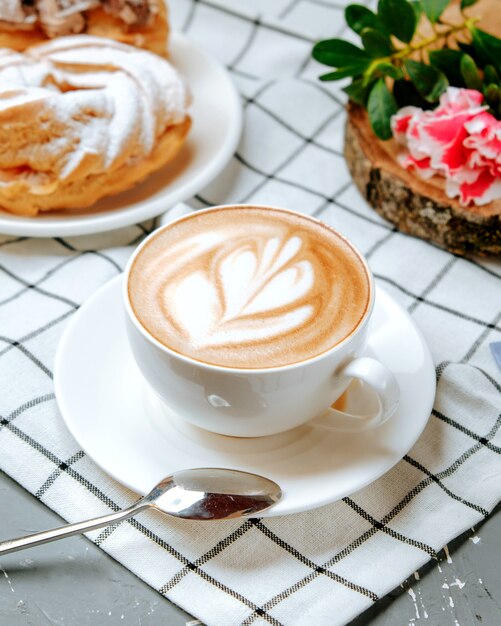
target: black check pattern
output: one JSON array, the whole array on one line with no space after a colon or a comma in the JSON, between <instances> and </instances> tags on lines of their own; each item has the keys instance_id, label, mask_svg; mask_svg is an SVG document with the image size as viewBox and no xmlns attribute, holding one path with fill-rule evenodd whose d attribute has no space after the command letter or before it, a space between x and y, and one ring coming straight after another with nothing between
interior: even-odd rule
<instances>
[{"instance_id":1,"label":"black check pattern","mask_svg":"<svg viewBox=\"0 0 501 626\"><path fill-rule=\"evenodd\" d=\"M438 392L430 422L421 439L395 468L367 489L323 509L285 518L259 519L202 527L188 522L168 521L154 514L91 533L90 538L160 592L208 624L344 624L382 597L425 561L436 558L445 543L489 514L501 497L500 481L492 479L501 472L500 376L489 353L488 343L501 337L500 265L492 261L460 258L397 232L366 205L352 184L342 156L343 96L338 84L322 84L315 80L321 69L310 59L311 43L323 37L337 36L343 31L343 0L298 0L246 3L242 0L170 0L173 24L226 64L242 94L246 125L240 146L224 173L191 201L194 208L229 202L258 202L288 206L323 219L349 236L369 259L378 282L411 313L424 332L435 357ZM116 510L132 502L135 496L102 473L68 435L57 412L52 383L52 366L56 345L67 321L86 298L123 268L132 249L153 227L151 222L96 237L66 238L38 241L23 237L0 236L0 467L61 515L74 519Z\"/></svg>"}]
</instances>

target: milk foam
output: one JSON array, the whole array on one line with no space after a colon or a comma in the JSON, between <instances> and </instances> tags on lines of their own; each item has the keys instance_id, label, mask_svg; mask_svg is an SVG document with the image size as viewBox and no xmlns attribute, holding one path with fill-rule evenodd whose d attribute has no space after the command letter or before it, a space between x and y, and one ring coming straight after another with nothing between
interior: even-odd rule
<instances>
[{"instance_id":1,"label":"milk foam","mask_svg":"<svg viewBox=\"0 0 501 626\"><path fill-rule=\"evenodd\" d=\"M347 336L361 320L368 305L369 285L363 263L349 245L332 231L319 223L294 214L258 208L232 208L194 215L171 226L150 241L139 254L131 268L129 290L132 306L140 322L160 341L170 348L193 358L215 364L236 367L270 367L300 361L325 351Z\"/></svg>"}]
</instances>

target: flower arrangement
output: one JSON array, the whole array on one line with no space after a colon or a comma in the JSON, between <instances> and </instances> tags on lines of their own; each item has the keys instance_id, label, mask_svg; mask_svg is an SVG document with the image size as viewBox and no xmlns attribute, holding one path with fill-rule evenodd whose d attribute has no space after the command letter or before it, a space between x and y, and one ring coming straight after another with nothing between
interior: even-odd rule
<instances>
[{"instance_id":1,"label":"flower arrangement","mask_svg":"<svg viewBox=\"0 0 501 626\"><path fill-rule=\"evenodd\" d=\"M483 96L479 91L449 87L441 97L439 106L431 112L412 106L401 108L391 119L393 135L399 144L405 148L405 152L398 158L402 167L415 169L421 177L427 179L436 174L444 176L446 180L446 193L451 198L459 196L460 202L465 206L473 202L478 205L486 204L501 197L501 122L497 119L482 106Z\"/></svg>"},{"instance_id":2,"label":"flower arrangement","mask_svg":"<svg viewBox=\"0 0 501 626\"><path fill-rule=\"evenodd\" d=\"M347 24L361 38L361 47L340 39L322 40L313 47L313 58L335 70L321 76L319 80L328 81L350 78L352 82L343 89L352 101L366 109L373 132L381 140L395 139L403 150L398 162L404 167L413 170L423 178L439 175L446 179L446 194L451 198L458 197L461 205L486 204L501 197L501 40L477 27L478 17L465 15L465 10L475 4L476 0L399 0L379 0L376 13L358 4L349 5L344 12ZM443 15L449 4L457 4L457 17L446 19Z\"/></svg>"}]
</instances>

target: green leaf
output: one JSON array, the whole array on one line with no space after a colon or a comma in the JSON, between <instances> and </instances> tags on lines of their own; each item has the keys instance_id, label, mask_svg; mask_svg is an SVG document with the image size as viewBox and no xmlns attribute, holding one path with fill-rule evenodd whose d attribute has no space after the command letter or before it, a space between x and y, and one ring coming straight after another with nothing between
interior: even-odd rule
<instances>
[{"instance_id":1,"label":"green leaf","mask_svg":"<svg viewBox=\"0 0 501 626\"><path fill-rule=\"evenodd\" d=\"M404 79L395 81L393 88L393 94L397 102L399 108L406 106L414 106L425 110L433 107L433 105L425 100L418 91L415 86L411 81Z\"/></svg>"},{"instance_id":2,"label":"green leaf","mask_svg":"<svg viewBox=\"0 0 501 626\"><path fill-rule=\"evenodd\" d=\"M437 102L440 96L446 89L449 83L444 73L432 66L408 59L404 61L405 67L412 81L421 95L429 102Z\"/></svg>"},{"instance_id":3,"label":"green leaf","mask_svg":"<svg viewBox=\"0 0 501 626\"><path fill-rule=\"evenodd\" d=\"M345 18L346 22L351 29L359 35L366 28L373 28L382 32L386 32L386 34L390 34L379 19L374 12L364 6L356 4L353 4L346 7L345 12Z\"/></svg>"},{"instance_id":4,"label":"green leaf","mask_svg":"<svg viewBox=\"0 0 501 626\"><path fill-rule=\"evenodd\" d=\"M370 92L368 99L367 108L372 128L377 137L383 140L386 140L392 137L391 125L390 121L392 116L397 112L397 106L393 97L385 83L384 79L378 79Z\"/></svg>"},{"instance_id":5,"label":"green leaf","mask_svg":"<svg viewBox=\"0 0 501 626\"><path fill-rule=\"evenodd\" d=\"M442 71L448 79L450 84L459 87L464 87L465 84L461 73L460 64L463 53L458 50L443 48L445 49L434 50L429 52L429 56L430 64Z\"/></svg>"},{"instance_id":6,"label":"green leaf","mask_svg":"<svg viewBox=\"0 0 501 626\"><path fill-rule=\"evenodd\" d=\"M484 93L487 103L493 108L501 102L501 90L498 85L494 84L488 84L484 89Z\"/></svg>"},{"instance_id":7,"label":"green leaf","mask_svg":"<svg viewBox=\"0 0 501 626\"><path fill-rule=\"evenodd\" d=\"M421 4L424 12L430 21L431 23L435 23L449 4L449 0L421 0Z\"/></svg>"},{"instance_id":8,"label":"green leaf","mask_svg":"<svg viewBox=\"0 0 501 626\"><path fill-rule=\"evenodd\" d=\"M359 76L361 73L357 66L348 66L319 76L320 81L335 81L343 79L348 77L352 77Z\"/></svg>"},{"instance_id":9,"label":"green leaf","mask_svg":"<svg viewBox=\"0 0 501 626\"><path fill-rule=\"evenodd\" d=\"M416 18L416 24L418 23L421 16L423 12L423 9L420 0L410 0L410 3L414 10Z\"/></svg>"},{"instance_id":10,"label":"green leaf","mask_svg":"<svg viewBox=\"0 0 501 626\"><path fill-rule=\"evenodd\" d=\"M385 57L390 55L395 51L389 36L372 28L367 28L362 31L361 35L362 43L366 52L372 57L375 58Z\"/></svg>"},{"instance_id":11,"label":"green leaf","mask_svg":"<svg viewBox=\"0 0 501 626\"><path fill-rule=\"evenodd\" d=\"M461 0L461 10L463 10L468 7L471 6L477 2L477 0Z\"/></svg>"},{"instance_id":12,"label":"green leaf","mask_svg":"<svg viewBox=\"0 0 501 626\"><path fill-rule=\"evenodd\" d=\"M401 41L408 43L411 41L415 31L417 21L414 9L410 3L405 0L379 0L378 7L378 17L391 34Z\"/></svg>"},{"instance_id":13,"label":"green leaf","mask_svg":"<svg viewBox=\"0 0 501 626\"><path fill-rule=\"evenodd\" d=\"M314 47L312 53L313 58L325 65L338 68L353 67L358 66L361 74L369 64L371 59L364 51L351 43L340 39L331 39L318 42Z\"/></svg>"},{"instance_id":14,"label":"green leaf","mask_svg":"<svg viewBox=\"0 0 501 626\"><path fill-rule=\"evenodd\" d=\"M495 83L493 84L499 85L501 83L499 74L496 70L493 65L487 65L484 69L484 82L488 84Z\"/></svg>"},{"instance_id":15,"label":"green leaf","mask_svg":"<svg viewBox=\"0 0 501 626\"><path fill-rule=\"evenodd\" d=\"M476 60L480 62L481 66L488 64L494 65L497 69L501 69L501 40L481 30L471 26L470 31L472 36L474 49L476 54L475 56Z\"/></svg>"},{"instance_id":16,"label":"green leaf","mask_svg":"<svg viewBox=\"0 0 501 626\"><path fill-rule=\"evenodd\" d=\"M399 80L399 79L403 78L403 73L401 69L392 64L388 62L381 62L376 65L375 69L375 73L378 72L395 80Z\"/></svg>"},{"instance_id":17,"label":"green leaf","mask_svg":"<svg viewBox=\"0 0 501 626\"><path fill-rule=\"evenodd\" d=\"M473 89L478 91L482 91L482 79L478 70L476 63L470 55L464 54L461 59L460 66L462 75L464 79L465 84L469 89Z\"/></svg>"},{"instance_id":18,"label":"green leaf","mask_svg":"<svg viewBox=\"0 0 501 626\"><path fill-rule=\"evenodd\" d=\"M459 49L467 54L470 54L470 56L474 56L475 54L475 49L473 45L471 44L465 43L458 41L457 44Z\"/></svg>"},{"instance_id":19,"label":"green leaf","mask_svg":"<svg viewBox=\"0 0 501 626\"><path fill-rule=\"evenodd\" d=\"M355 80L348 86L342 89L349 97L352 100L358 104L365 107L367 101L367 97L374 84L374 80L367 84L365 80L361 78Z\"/></svg>"}]
</instances>

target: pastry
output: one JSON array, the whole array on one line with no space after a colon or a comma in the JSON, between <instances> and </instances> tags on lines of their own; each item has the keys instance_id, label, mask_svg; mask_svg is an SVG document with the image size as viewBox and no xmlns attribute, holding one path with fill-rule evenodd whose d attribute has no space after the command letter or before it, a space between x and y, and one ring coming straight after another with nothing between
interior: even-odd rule
<instances>
[{"instance_id":1,"label":"pastry","mask_svg":"<svg viewBox=\"0 0 501 626\"><path fill-rule=\"evenodd\" d=\"M0 49L0 207L16 214L35 215L41 211L87 207L103 197L128 189L171 160L180 150L191 124L187 111L190 95L182 80L168 61L154 54L108 39L84 35L57 38L22 52Z\"/></svg>"},{"instance_id":2,"label":"pastry","mask_svg":"<svg viewBox=\"0 0 501 626\"><path fill-rule=\"evenodd\" d=\"M82 33L112 38L121 42L147 49L165 57L168 32L167 12L164 0L0 0L0 46L23 52L28 47L56 37Z\"/></svg>"}]
</instances>

